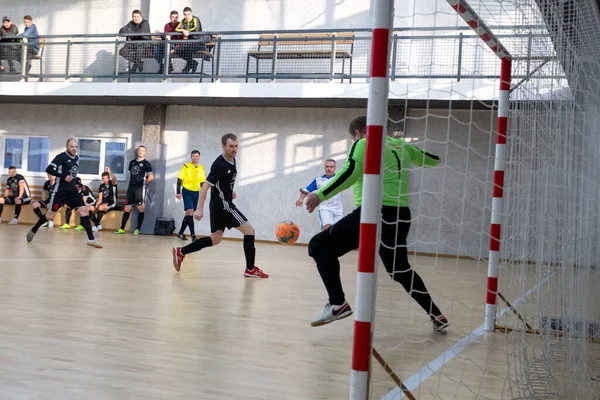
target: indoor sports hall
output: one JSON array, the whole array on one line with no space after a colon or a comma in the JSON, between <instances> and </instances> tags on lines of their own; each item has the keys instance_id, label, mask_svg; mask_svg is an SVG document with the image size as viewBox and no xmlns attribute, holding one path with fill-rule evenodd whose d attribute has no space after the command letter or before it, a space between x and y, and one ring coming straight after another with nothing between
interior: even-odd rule
<instances>
[{"instance_id":1,"label":"indoor sports hall","mask_svg":"<svg viewBox=\"0 0 600 400\"><path fill-rule=\"evenodd\" d=\"M0 400L61 399L287 399L291 400L368 399L596 399L600 380L599 193L600 141L597 128L600 111L600 11L596 0L422 0L259 0L57 0L50 2L0 2L0 360ZM200 151L203 186L195 191L207 194L202 220L193 219L194 231L179 228L193 214L182 194L182 170L192 167L191 151ZM325 287L322 266L335 273L335 249L349 247L360 233L356 248L340 256L340 278L351 315L338 315ZM340 187L338 199L343 222L360 206L353 231L337 219L327 228L325 193ZM236 216L220 243L214 243L215 202ZM96 224L105 171L114 189L114 203ZM191 253L174 269L176 249L208 241L214 244ZM334 241L319 250L333 256L316 263L316 240L337 230ZM57 199L64 190L89 205L90 215ZM226 161L227 189L213 183L217 160ZM442 314L423 311L416 298L428 292ZM409 219L381 220L390 204L411 214ZM131 194L144 158L148 162L139 199ZM266 280L248 276L249 261L269 275ZM60 154L76 166L67 171L52 165ZM235 134L236 155L230 159L228 144L221 137ZM299 238L276 229L282 222L299 230ZM397 276L413 270L407 290ZM367 117L364 131L352 128L358 117ZM334 315L322 324L315 323L330 307ZM382 263L379 252L393 255L393 265ZM395 245L387 246L384 238L391 229ZM54 172L59 184L44 187ZM47 199L47 208L33 205ZM335 176L326 170L333 161ZM44 215L57 212L50 223Z\"/></svg>"}]
</instances>

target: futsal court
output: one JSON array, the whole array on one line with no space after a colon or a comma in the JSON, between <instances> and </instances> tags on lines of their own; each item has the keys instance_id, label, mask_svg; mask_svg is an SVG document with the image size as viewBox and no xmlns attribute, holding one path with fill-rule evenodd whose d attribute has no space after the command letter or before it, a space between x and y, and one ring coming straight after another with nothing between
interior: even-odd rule
<instances>
[{"instance_id":1,"label":"futsal court","mask_svg":"<svg viewBox=\"0 0 600 400\"><path fill-rule=\"evenodd\" d=\"M2 250L1 286L2 314L0 341L4 358L0 364L1 399L348 399L353 334L353 317L314 329L309 322L318 316L327 298L312 259L308 257L306 247L257 243L257 264L271 275L270 279L244 279L244 256L241 242L226 240L217 246L187 257L179 274L171 264L171 247L181 243L178 239L153 236L117 236L107 231L99 233L104 249L87 248L84 233L42 228L30 245L24 240L28 227L1 225ZM411 260L452 325L443 333L435 332L422 310L380 267L376 333L374 345L402 380L409 381L429 364L481 325L484 305L486 268L475 261L413 256ZM413 393L419 399L449 398L470 399L485 391L487 398L501 398L507 368L505 347L493 345L504 337L491 334L478 337L425 379L425 374L418 378L419 386ZM342 258L342 277L348 301L354 306L357 251ZM394 383L373 360L373 398L382 398L395 389ZM386 398L399 398L394 392Z\"/></svg>"}]
</instances>

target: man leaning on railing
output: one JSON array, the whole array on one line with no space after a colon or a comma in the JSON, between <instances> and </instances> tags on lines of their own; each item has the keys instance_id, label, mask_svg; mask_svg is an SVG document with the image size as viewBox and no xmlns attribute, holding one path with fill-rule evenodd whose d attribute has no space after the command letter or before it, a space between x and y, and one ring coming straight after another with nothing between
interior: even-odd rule
<instances>
[{"instance_id":1,"label":"man leaning on railing","mask_svg":"<svg viewBox=\"0 0 600 400\"><path fill-rule=\"evenodd\" d=\"M143 72L143 58L150 57L152 50L150 43L126 43L119 52L121 56L129 61L134 66L130 70L131 73L135 73L136 71ZM119 30L119 34L136 33L146 33L150 34L150 26L147 20L143 19L141 11L136 9L132 13L132 21ZM147 41L151 40L151 35L145 36L129 36L125 39L129 42L142 40Z\"/></svg>"},{"instance_id":2,"label":"man leaning on railing","mask_svg":"<svg viewBox=\"0 0 600 400\"><path fill-rule=\"evenodd\" d=\"M4 16L2 20L2 26L0 26L0 73L4 72L4 67L2 64L2 60L7 60L9 65L9 73L15 74L18 72L14 66L14 60L18 58L19 46L17 45L10 45L6 43L14 43L19 41L19 39L15 38L18 34L18 29L16 25L14 25L9 17Z\"/></svg>"},{"instance_id":3,"label":"man leaning on railing","mask_svg":"<svg viewBox=\"0 0 600 400\"><path fill-rule=\"evenodd\" d=\"M192 33L202 32L202 26L198 17L192 15L192 9L189 7L185 7L183 11L184 18L174 31L183 33L183 39L190 41L187 43L180 43L174 53L176 57L180 57L186 61L186 65L182 72L183 73L195 73L198 63L194 58L196 52L204 50L206 47L204 42L198 42L203 38L199 35L189 35Z\"/></svg>"},{"instance_id":4,"label":"man leaning on railing","mask_svg":"<svg viewBox=\"0 0 600 400\"><path fill-rule=\"evenodd\" d=\"M18 36L22 36L28 38L27 45L27 67L26 71L29 73L31 66L31 61L34 56L38 55L40 48L40 44L39 33L36 26L33 22L31 15L25 15L24 20L25 30Z\"/></svg>"}]
</instances>

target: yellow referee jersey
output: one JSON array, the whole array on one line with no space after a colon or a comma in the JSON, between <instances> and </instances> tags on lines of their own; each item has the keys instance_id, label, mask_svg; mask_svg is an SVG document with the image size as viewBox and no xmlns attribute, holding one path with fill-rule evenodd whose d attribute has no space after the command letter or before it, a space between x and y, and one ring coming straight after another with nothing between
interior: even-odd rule
<instances>
[{"instance_id":1,"label":"yellow referee jersey","mask_svg":"<svg viewBox=\"0 0 600 400\"><path fill-rule=\"evenodd\" d=\"M182 180L182 186L186 189L190 191L199 191L200 189L201 183L205 182L205 173L204 168L200 163L196 167L192 162L188 162L182 166L177 178Z\"/></svg>"}]
</instances>

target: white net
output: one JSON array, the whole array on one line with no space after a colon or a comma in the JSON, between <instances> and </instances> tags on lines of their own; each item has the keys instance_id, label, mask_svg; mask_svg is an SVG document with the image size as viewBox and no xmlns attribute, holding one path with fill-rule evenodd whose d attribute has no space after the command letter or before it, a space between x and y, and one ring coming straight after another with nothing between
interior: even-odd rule
<instances>
[{"instance_id":1,"label":"white net","mask_svg":"<svg viewBox=\"0 0 600 400\"><path fill-rule=\"evenodd\" d=\"M396 3L397 19L405 24L431 28L396 32L392 54L392 81L390 85L390 135L403 134L409 143L441 157L440 165L433 168L410 167L410 180L412 223L408 238L409 262L424 282L433 300L452 324L444 333L432 332L428 315L398 284L387 277L384 268L379 269L377 308L374 347L416 399L598 399L597 383L600 377L600 288L598 219L600 148L597 117L600 113L600 67L593 59L600 50L598 12L592 0L564 2L524 0L474 0L469 3L513 56L509 120L506 154L497 329L487 334L483 328L487 280L500 62L445 1L437 1L433 13L429 3L414 2L411 8ZM371 398L399 399L405 396L376 360L372 360ZM452 25L463 29L444 29Z\"/></svg>"}]
</instances>

